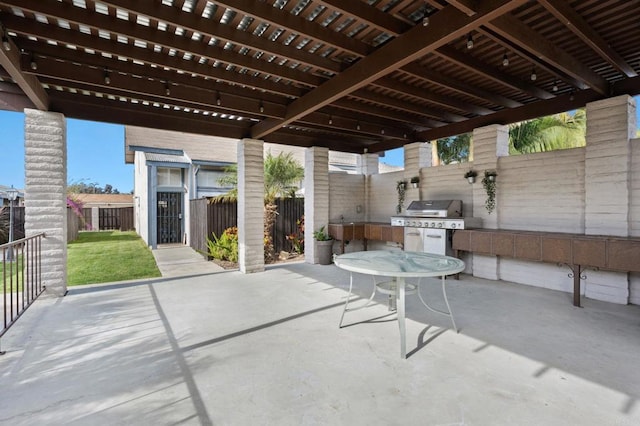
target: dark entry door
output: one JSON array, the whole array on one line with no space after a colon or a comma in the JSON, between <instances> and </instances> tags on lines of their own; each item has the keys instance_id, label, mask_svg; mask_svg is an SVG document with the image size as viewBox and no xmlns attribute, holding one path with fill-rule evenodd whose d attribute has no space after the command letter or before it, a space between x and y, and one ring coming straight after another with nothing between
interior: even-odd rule
<instances>
[{"instance_id":1,"label":"dark entry door","mask_svg":"<svg viewBox=\"0 0 640 426\"><path fill-rule=\"evenodd\" d=\"M177 243L181 243L181 235L182 207L181 198L182 194L177 192L157 192L157 240L158 244Z\"/></svg>"}]
</instances>

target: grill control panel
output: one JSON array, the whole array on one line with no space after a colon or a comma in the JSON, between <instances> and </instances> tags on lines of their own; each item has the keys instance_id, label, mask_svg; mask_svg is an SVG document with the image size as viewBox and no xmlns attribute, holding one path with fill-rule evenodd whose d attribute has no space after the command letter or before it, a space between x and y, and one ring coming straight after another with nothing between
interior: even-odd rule
<instances>
[{"instance_id":1,"label":"grill control panel","mask_svg":"<svg viewBox=\"0 0 640 426\"><path fill-rule=\"evenodd\" d=\"M421 218L413 217L397 216L395 217L391 217L391 226L398 226L424 228L447 229L462 229L479 227L480 219L474 218L451 218L447 219L439 218Z\"/></svg>"}]
</instances>

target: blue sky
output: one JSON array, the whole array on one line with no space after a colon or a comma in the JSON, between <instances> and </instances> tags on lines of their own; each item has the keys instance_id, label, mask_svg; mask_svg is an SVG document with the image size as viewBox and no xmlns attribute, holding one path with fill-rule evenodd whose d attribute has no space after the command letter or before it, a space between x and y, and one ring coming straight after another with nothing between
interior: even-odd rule
<instances>
[{"instance_id":1,"label":"blue sky","mask_svg":"<svg viewBox=\"0 0 640 426\"><path fill-rule=\"evenodd\" d=\"M127 193L133 190L133 165L124 164L124 126L78 120L67 119L67 175L68 183L83 181L88 184L94 183L103 188L107 183L121 192ZM0 111L0 127L2 131L0 135L0 185L13 186L19 188L24 188L24 114L4 111Z\"/></svg>"},{"instance_id":2,"label":"blue sky","mask_svg":"<svg viewBox=\"0 0 640 426\"><path fill-rule=\"evenodd\" d=\"M67 123L68 183L81 182L94 183L103 188L107 183L125 194L133 190L133 165L124 164L124 126L68 119ZM0 185L14 186L18 188L24 188L24 114L0 110ZM388 151L381 161L388 164L402 166L404 161L403 148ZM637 112L637 122L640 127L640 96L636 96Z\"/></svg>"}]
</instances>

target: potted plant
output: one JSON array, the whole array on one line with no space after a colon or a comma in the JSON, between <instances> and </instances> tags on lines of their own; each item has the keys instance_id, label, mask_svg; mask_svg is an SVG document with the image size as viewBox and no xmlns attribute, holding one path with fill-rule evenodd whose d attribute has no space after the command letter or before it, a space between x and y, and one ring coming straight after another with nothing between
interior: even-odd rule
<instances>
[{"instance_id":1,"label":"potted plant","mask_svg":"<svg viewBox=\"0 0 640 426\"><path fill-rule=\"evenodd\" d=\"M406 184L407 183L403 180L397 182L396 191L397 189L398 195L398 203L396 207L396 210L397 214L400 214L402 210L405 198Z\"/></svg>"},{"instance_id":2,"label":"potted plant","mask_svg":"<svg viewBox=\"0 0 640 426\"><path fill-rule=\"evenodd\" d=\"M420 180L419 176L415 176L410 179L410 183L411 183L413 188L418 188Z\"/></svg>"},{"instance_id":3,"label":"potted plant","mask_svg":"<svg viewBox=\"0 0 640 426\"><path fill-rule=\"evenodd\" d=\"M495 194L496 196L495 187L496 183L495 182L497 174L495 171L485 171L485 175L482 181L483 186L487 195L487 198L485 202L485 207L490 215L495 208Z\"/></svg>"},{"instance_id":4,"label":"potted plant","mask_svg":"<svg viewBox=\"0 0 640 426\"><path fill-rule=\"evenodd\" d=\"M327 265L331 264L332 258L333 239L325 230L324 224L319 230L313 232L313 236L315 241L315 246L317 254L318 259L318 263L322 265Z\"/></svg>"},{"instance_id":5,"label":"potted plant","mask_svg":"<svg viewBox=\"0 0 640 426\"><path fill-rule=\"evenodd\" d=\"M477 175L477 173L476 171L471 169L464 174L464 178L466 178L470 184L471 184L475 183Z\"/></svg>"}]
</instances>

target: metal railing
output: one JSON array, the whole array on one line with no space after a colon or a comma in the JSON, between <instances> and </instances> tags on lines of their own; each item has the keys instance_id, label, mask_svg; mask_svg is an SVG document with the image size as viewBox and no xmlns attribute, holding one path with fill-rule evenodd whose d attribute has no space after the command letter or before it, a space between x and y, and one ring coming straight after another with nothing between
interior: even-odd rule
<instances>
[{"instance_id":1,"label":"metal railing","mask_svg":"<svg viewBox=\"0 0 640 426\"><path fill-rule=\"evenodd\" d=\"M0 246L1 266L0 274L2 278L2 321L3 325L0 334L0 339L45 289L42 283L41 255L42 247L42 240L45 236L44 232L30 237L17 240ZM0 350L0 354L5 353Z\"/></svg>"}]
</instances>

